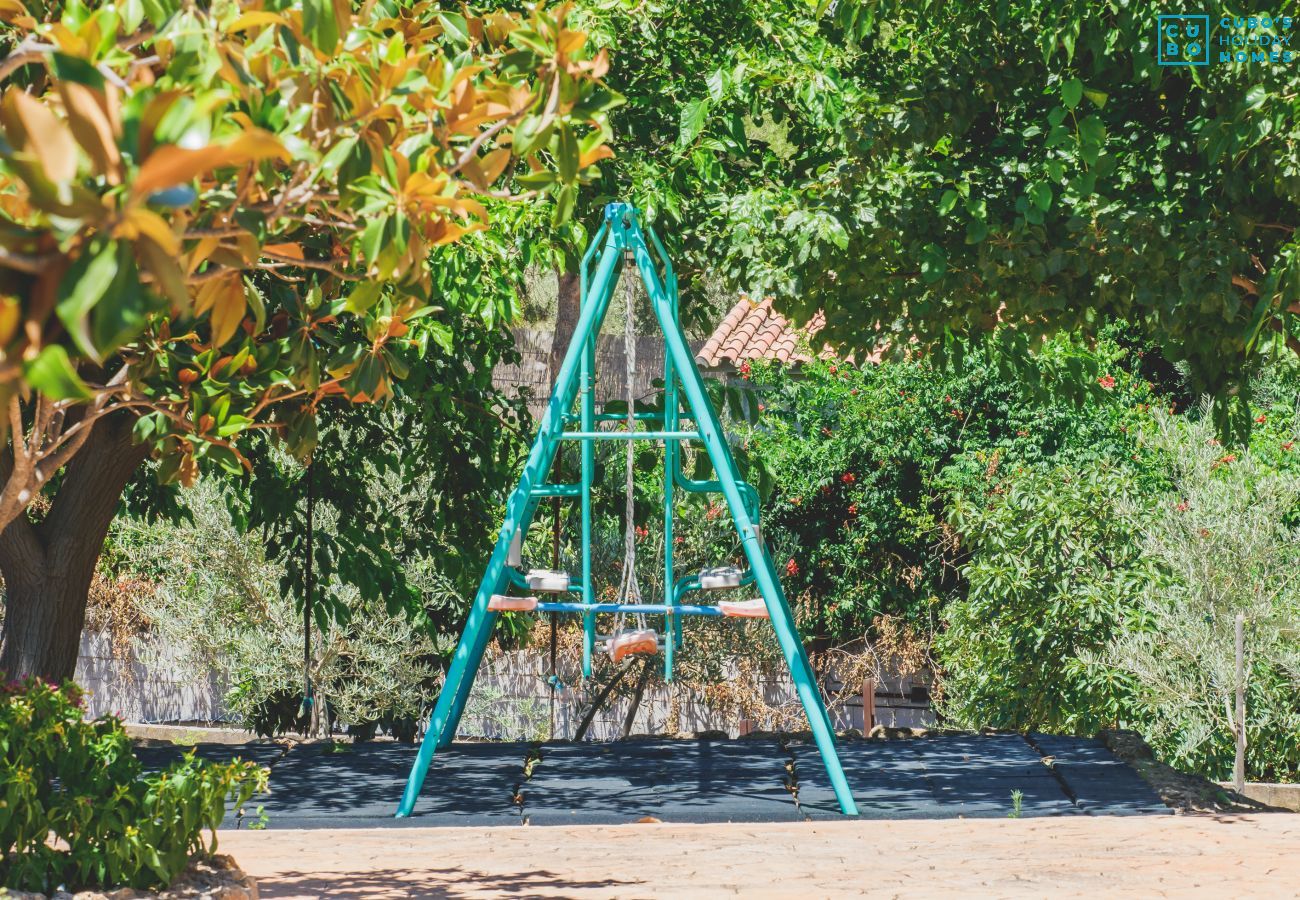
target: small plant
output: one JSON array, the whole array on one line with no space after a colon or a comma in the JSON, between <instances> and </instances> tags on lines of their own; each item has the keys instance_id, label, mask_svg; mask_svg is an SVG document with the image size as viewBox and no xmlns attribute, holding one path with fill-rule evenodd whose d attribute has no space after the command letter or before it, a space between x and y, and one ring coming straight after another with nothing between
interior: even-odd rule
<instances>
[{"instance_id":1,"label":"small plant","mask_svg":"<svg viewBox=\"0 0 1300 900\"><path fill-rule=\"evenodd\" d=\"M227 797L240 806L266 787L267 771L245 761L225 764L203 763L190 754L160 773L144 774L120 721L113 717L85 721L80 690L71 682L60 687L31 677L0 687L0 884L11 889L52 893L55 887L124 886L143 888L167 885L183 870L192 855L216 851L215 830L224 818ZM212 834L210 842L203 839L205 829Z\"/></svg>"},{"instance_id":2,"label":"small plant","mask_svg":"<svg viewBox=\"0 0 1300 900\"><path fill-rule=\"evenodd\" d=\"M1011 791L1012 809L1006 817L1014 819L1018 819L1022 817L1023 792L1018 789Z\"/></svg>"}]
</instances>

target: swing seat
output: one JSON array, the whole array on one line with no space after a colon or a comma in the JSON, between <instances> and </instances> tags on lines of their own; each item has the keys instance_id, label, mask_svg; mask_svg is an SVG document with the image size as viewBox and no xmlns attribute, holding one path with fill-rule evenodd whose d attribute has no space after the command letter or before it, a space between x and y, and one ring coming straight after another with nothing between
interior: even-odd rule
<instances>
[{"instance_id":1,"label":"swing seat","mask_svg":"<svg viewBox=\"0 0 1300 900\"><path fill-rule=\"evenodd\" d=\"M532 569L527 572L525 579L529 589L537 592L559 593L568 592L570 585L570 576L567 572L541 569Z\"/></svg>"},{"instance_id":2,"label":"swing seat","mask_svg":"<svg viewBox=\"0 0 1300 900\"><path fill-rule=\"evenodd\" d=\"M507 611L530 612L536 609L538 602L536 597L514 597L498 594L493 594L490 599L488 606L489 611L503 612Z\"/></svg>"},{"instance_id":3,"label":"swing seat","mask_svg":"<svg viewBox=\"0 0 1300 900\"><path fill-rule=\"evenodd\" d=\"M658 634L654 629L620 630L612 635L606 641L607 650L613 662L618 663L626 656L634 654L657 654L659 647Z\"/></svg>"},{"instance_id":4,"label":"swing seat","mask_svg":"<svg viewBox=\"0 0 1300 900\"><path fill-rule=\"evenodd\" d=\"M725 617L770 618L764 599L758 598L747 601L721 601L717 603L717 607Z\"/></svg>"},{"instance_id":5,"label":"swing seat","mask_svg":"<svg viewBox=\"0 0 1300 900\"><path fill-rule=\"evenodd\" d=\"M743 576L741 570L734 566L720 566L701 570L698 575L698 582L701 590L723 590L736 588L740 586Z\"/></svg>"}]
</instances>

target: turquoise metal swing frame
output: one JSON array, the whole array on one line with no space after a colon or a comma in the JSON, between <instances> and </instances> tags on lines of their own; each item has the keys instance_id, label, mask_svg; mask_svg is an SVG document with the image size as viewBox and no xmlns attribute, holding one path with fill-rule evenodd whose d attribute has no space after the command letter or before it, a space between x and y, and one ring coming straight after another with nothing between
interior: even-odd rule
<instances>
[{"instance_id":1,"label":"turquoise metal swing frame","mask_svg":"<svg viewBox=\"0 0 1300 900\"><path fill-rule=\"evenodd\" d=\"M675 579L673 552L674 491L722 494L750 566L741 583L758 588L843 814L858 815L836 748L833 729L771 556L760 534L758 492L740 478L727 441L680 326L677 278L662 242L630 204L612 203L580 263L581 306L579 320L518 484L509 499L501 531L481 581L398 809L397 817L410 816L436 751L451 744L499 613L489 608L491 598L511 586L527 589L527 583L509 560L512 541L526 532L540 501L548 497L577 498L581 504L582 573L567 589L581 598L570 602L538 602L535 611L582 615L584 634L582 674L591 676L597 614L621 612L662 615L665 678L672 679L675 654L681 648L683 615L722 616L718 607L683 603L685 596L701 589L697 576ZM661 604L596 603L593 598L591 493L595 469L595 441L664 441L664 584L674 586ZM633 413L648 430L597 430L597 422L626 421L625 414L596 414L594 407L595 347L625 259L638 269L666 343L663 411ZM547 479L562 442L580 442L580 483L548 484ZM694 480L681 472L681 444L685 440L703 445L717 474L715 480ZM688 409L678 409L683 396ZM579 414L571 413L576 398Z\"/></svg>"}]
</instances>

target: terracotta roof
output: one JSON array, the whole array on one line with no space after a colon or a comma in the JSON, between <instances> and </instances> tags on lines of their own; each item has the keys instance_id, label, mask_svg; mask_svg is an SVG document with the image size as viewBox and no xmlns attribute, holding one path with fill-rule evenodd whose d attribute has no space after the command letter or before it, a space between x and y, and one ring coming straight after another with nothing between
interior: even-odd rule
<instances>
[{"instance_id":1,"label":"terracotta roof","mask_svg":"<svg viewBox=\"0 0 1300 900\"><path fill-rule=\"evenodd\" d=\"M784 363L809 361L808 342L825 324L825 317L819 310L803 328L793 328L787 319L772 308L772 297L758 303L743 295L696 354L696 362L705 367L738 366L741 362L755 360L772 360Z\"/></svg>"}]
</instances>

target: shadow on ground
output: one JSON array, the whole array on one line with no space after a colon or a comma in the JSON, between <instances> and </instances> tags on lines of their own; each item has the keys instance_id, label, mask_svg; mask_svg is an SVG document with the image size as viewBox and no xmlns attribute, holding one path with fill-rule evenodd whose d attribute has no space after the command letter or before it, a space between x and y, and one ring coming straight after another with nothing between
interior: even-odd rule
<instances>
[{"instance_id":1,"label":"shadow on ground","mask_svg":"<svg viewBox=\"0 0 1300 900\"><path fill-rule=\"evenodd\" d=\"M258 879L259 896L265 898L314 896L334 898L338 900L383 900L387 898L452 898L492 896L507 896L521 900L560 896L585 891L599 891L611 896L629 896L647 890L645 883L638 880L627 881L614 879L580 880L567 879L545 869L512 874L490 873L458 867L418 872L418 881L409 869L372 870L358 875L332 873L328 875L294 871L278 873L273 877Z\"/></svg>"},{"instance_id":2,"label":"shadow on ground","mask_svg":"<svg viewBox=\"0 0 1300 900\"><path fill-rule=\"evenodd\" d=\"M317 828L500 825L621 824L648 818L671 823L774 822L841 819L822 759L811 742L746 739L685 741L652 740L611 743L460 743L437 754L411 818L392 818L417 751L411 746L388 743L352 745L299 745L286 752L276 744L197 745L196 754L221 761L240 755L271 767L270 793L256 799L244 819L228 818L226 827L244 827L261 819L269 828ZM1150 786L1098 740L1055 736L949 735L893 741L842 740L838 752L863 819L1054 816L1170 813ZM179 756L180 749L148 747L136 751L147 767L160 768ZM526 761L539 755L530 772Z\"/></svg>"}]
</instances>

